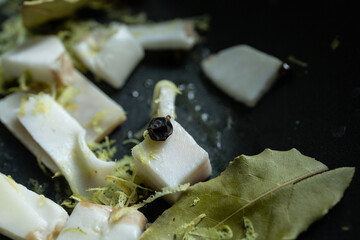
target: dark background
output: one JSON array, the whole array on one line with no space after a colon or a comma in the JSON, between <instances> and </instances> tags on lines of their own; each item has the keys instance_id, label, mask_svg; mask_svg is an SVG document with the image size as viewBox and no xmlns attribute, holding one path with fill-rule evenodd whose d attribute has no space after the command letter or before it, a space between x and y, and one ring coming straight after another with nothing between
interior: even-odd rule
<instances>
[{"instance_id":1,"label":"dark background","mask_svg":"<svg viewBox=\"0 0 360 240\"><path fill-rule=\"evenodd\" d=\"M214 170L213 178L223 171L232 159L240 154L255 155L267 148L286 150L293 148L326 164L331 169L344 166L359 166L360 148L360 103L359 18L354 5L344 1L314 1L310 3L303 1L280 1L276 0L258 1L210 1L190 0L176 1L157 0L151 1L128 1L135 12L145 11L149 19L156 21L197 16L205 14L210 16L210 30L200 34L206 39L189 52L174 51L148 52L121 90L115 90L104 83L95 83L104 91L123 106L128 114L128 120L112 134L111 138L117 139L117 159L130 152L131 144L121 144L128 136L142 128L149 121L150 103L153 88L156 82L162 79L169 79L182 87L184 93L177 98L177 108L178 120L204 149L208 150ZM229 98L208 81L201 72L199 63L201 59L220 50L238 44L247 44L287 62L289 54L309 64L305 68L291 62L292 72L288 77L277 82L262 99L255 108L249 108ZM356 172L353 181L340 202L323 218L312 225L307 232L300 235L298 239L304 240L317 239L359 239L359 212L360 195L358 189L360 175ZM53 189L54 183L52 179L41 172L33 155L0 123L0 172L10 175L18 182L32 189L30 178L36 179L46 187L44 194L53 199L59 199ZM151 222L167 206L163 201L159 200L145 210ZM329 46L336 37L339 41L339 46L334 50ZM344 231L342 227L347 227L349 231Z\"/></svg>"}]
</instances>

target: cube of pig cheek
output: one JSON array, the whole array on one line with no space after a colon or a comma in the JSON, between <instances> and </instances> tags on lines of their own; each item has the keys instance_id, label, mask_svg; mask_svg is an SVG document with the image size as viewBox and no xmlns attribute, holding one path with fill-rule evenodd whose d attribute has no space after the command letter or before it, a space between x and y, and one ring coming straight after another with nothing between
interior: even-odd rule
<instances>
[{"instance_id":1,"label":"cube of pig cheek","mask_svg":"<svg viewBox=\"0 0 360 240\"><path fill-rule=\"evenodd\" d=\"M142 24L137 25L129 26L129 30L136 40L147 50L160 50L179 49L188 50L192 48L196 43L198 39L197 35L194 28L194 22L190 20L180 20L175 20L149 24L140 25Z\"/></svg>"},{"instance_id":2,"label":"cube of pig cheek","mask_svg":"<svg viewBox=\"0 0 360 240\"><path fill-rule=\"evenodd\" d=\"M32 137L50 157L62 173L68 182L73 192L89 197L89 192L85 190L94 187L99 187L107 185L106 176L111 174L115 168L115 163L111 161L107 162L99 160L91 151L86 144L85 137L85 131L76 120L69 115L50 95L42 94L29 97L23 107L22 113L18 117L20 122Z\"/></svg>"},{"instance_id":3,"label":"cube of pig cheek","mask_svg":"<svg viewBox=\"0 0 360 240\"><path fill-rule=\"evenodd\" d=\"M140 45L130 34L126 28L122 27L105 45L99 53L95 59L95 65L98 71L100 76L104 78L109 84L118 89L122 87L131 73L144 56L144 51Z\"/></svg>"},{"instance_id":4,"label":"cube of pig cheek","mask_svg":"<svg viewBox=\"0 0 360 240\"><path fill-rule=\"evenodd\" d=\"M131 73L144 56L144 51L141 46L132 36L128 31L126 27L121 25L113 27L117 29L116 33L101 47L99 52L93 50L91 46L99 37L99 41L104 40L97 34L107 31L100 31L101 29L92 33L76 45L74 49L76 54L91 72L103 79L112 86L118 89L122 87Z\"/></svg>"},{"instance_id":5,"label":"cube of pig cheek","mask_svg":"<svg viewBox=\"0 0 360 240\"><path fill-rule=\"evenodd\" d=\"M83 239L100 239L102 232L102 226L106 225L108 221L111 210L111 208L106 206L97 205L86 202L79 202L76 206L71 214L62 231L58 237L57 240L74 239L78 240ZM74 233L71 229L78 229L79 231Z\"/></svg>"},{"instance_id":6,"label":"cube of pig cheek","mask_svg":"<svg viewBox=\"0 0 360 240\"><path fill-rule=\"evenodd\" d=\"M48 168L54 173L60 171L49 155L42 149L40 145L36 143L33 138L20 122L17 117L18 117L19 111L21 104L23 93L21 92L15 92L5 97L0 100L0 121L26 146L33 154L35 156Z\"/></svg>"},{"instance_id":7,"label":"cube of pig cheek","mask_svg":"<svg viewBox=\"0 0 360 240\"><path fill-rule=\"evenodd\" d=\"M141 212L136 210L133 210L127 213L118 220L112 223L110 227L110 231L104 236L103 240L109 240L118 239L120 235L122 240L134 240L138 239L144 230L147 223L148 222L146 218Z\"/></svg>"},{"instance_id":8,"label":"cube of pig cheek","mask_svg":"<svg viewBox=\"0 0 360 240\"><path fill-rule=\"evenodd\" d=\"M216 54L210 56L202 61L201 65L204 73L217 87L236 100L250 107L254 107L264 94L268 91L279 75L279 70L283 64L279 59L246 45L238 45L223 50Z\"/></svg>"},{"instance_id":9,"label":"cube of pig cheek","mask_svg":"<svg viewBox=\"0 0 360 240\"><path fill-rule=\"evenodd\" d=\"M86 139L89 141L94 141L98 142L108 135L117 127L126 120L126 115L124 109L116 102L108 96L82 74L75 70L73 77L74 79L73 86L81 91L81 92L72 99L72 102L78 107L74 109L66 109L68 113L80 123L86 130ZM101 117L97 119L96 126L101 131L99 131L91 124L89 124L95 115L101 114ZM91 99L96 99L96 101L91 101Z\"/></svg>"},{"instance_id":10,"label":"cube of pig cheek","mask_svg":"<svg viewBox=\"0 0 360 240\"><path fill-rule=\"evenodd\" d=\"M71 61L65 50L65 49L60 40L54 36L49 36L45 37L37 37L29 39L22 44L5 53L2 57L2 62L4 73L4 79L11 79L20 77L25 71L29 71L34 81L42 82L48 84L55 82L58 84L69 84L72 80L73 69Z\"/></svg>"},{"instance_id":11,"label":"cube of pig cheek","mask_svg":"<svg viewBox=\"0 0 360 240\"><path fill-rule=\"evenodd\" d=\"M133 210L127 213L118 220L112 223L108 222L111 218L114 211L110 207L102 205L94 204L83 201L77 204L63 230L60 234L57 240L69 240L74 239L78 240L83 239L97 239L108 240L119 239L120 235L122 240L136 240L144 230L147 220L143 214L137 210ZM78 229L78 231L72 231L72 229Z\"/></svg>"},{"instance_id":12,"label":"cube of pig cheek","mask_svg":"<svg viewBox=\"0 0 360 240\"><path fill-rule=\"evenodd\" d=\"M208 154L205 150L201 148L179 123L172 119L173 129L173 134L168 137L166 141L152 141L149 136L146 136L145 140L132 149L132 154L134 158L137 174L143 178L150 186L159 191L162 187L175 186L181 184L189 183L193 184L200 181L204 180L210 176L211 172L211 167ZM180 193L165 197L165 199L172 203L176 201L180 196Z\"/></svg>"},{"instance_id":13,"label":"cube of pig cheek","mask_svg":"<svg viewBox=\"0 0 360 240\"><path fill-rule=\"evenodd\" d=\"M26 188L22 185L17 183L8 177L0 173L0 211L1 215L0 222L0 232L13 239L55 239L68 218L68 215L64 209L54 202Z\"/></svg>"}]
</instances>

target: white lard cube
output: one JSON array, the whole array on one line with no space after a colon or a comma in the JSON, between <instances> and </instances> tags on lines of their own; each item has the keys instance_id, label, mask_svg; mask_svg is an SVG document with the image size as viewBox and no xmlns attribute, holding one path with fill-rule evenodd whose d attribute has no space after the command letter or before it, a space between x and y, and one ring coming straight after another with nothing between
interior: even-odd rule
<instances>
[{"instance_id":1,"label":"white lard cube","mask_svg":"<svg viewBox=\"0 0 360 240\"><path fill-rule=\"evenodd\" d=\"M55 239L61 230L68 218L67 212L60 206L51 200L28 189L22 185L17 183L12 179L0 173L0 211L1 215L0 222L0 233L14 239Z\"/></svg>"},{"instance_id":2,"label":"white lard cube","mask_svg":"<svg viewBox=\"0 0 360 240\"><path fill-rule=\"evenodd\" d=\"M72 213L63 230L60 234L57 240L112 240L116 239L127 240L137 240L143 231L144 231L147 220L143 214L136 210L132 210L127 213L118 220L114 222L110 221L113 211L110 207L102 205L94 204L82 201L77 204Z\"/></svg>"},{"instance_id":3,"label":"white lard cube","mask_svg":"<svg viewBox=\"0 0 360 240\"><path fill-rule=\"evenodd\" d=\"M251 47L246 45L238 45L223 50L216 54L210 56L202 61L202 69L206 76L219 88L231 97L240 102L241 102L250 107L254 107L260 99L272 85L279 76L279 71L283 63L278 59Z\"/></svg>"},{"instance_id":4,"label":"white lard cube","mask_svg":"<svg viewBox=\"0 0 360 240\"><path fill-rule=\"evenodd\" d=\"M71 61L61 41L55 36L43 36L41 37L35 37L27 39L25 42L17 46L5 53L2 57L2 64L5 79L11 79L20 77L25 71L28 71L34 81L42 82L50 85L55 82L61 85L71 84L73 69Z\"/></svg>"}]
</instances>

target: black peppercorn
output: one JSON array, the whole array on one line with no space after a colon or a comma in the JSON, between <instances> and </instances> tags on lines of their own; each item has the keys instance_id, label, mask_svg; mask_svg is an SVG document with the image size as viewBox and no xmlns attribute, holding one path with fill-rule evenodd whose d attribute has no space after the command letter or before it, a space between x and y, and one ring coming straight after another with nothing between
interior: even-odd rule
<instances>
[{"instance_id":1,"label":"black peppercorn","mask_svg":"<svg viewBox=\"0 0 360 240\"><path fill-rule=\"evenodd\" d=\"M155 141L164 141L171 135L173 131L173 127L170 120L171 117L169 115L165 117L161 117L153 118L150 122L147 129L149 134L150 138Z\"/></svg>"}]
</instances>

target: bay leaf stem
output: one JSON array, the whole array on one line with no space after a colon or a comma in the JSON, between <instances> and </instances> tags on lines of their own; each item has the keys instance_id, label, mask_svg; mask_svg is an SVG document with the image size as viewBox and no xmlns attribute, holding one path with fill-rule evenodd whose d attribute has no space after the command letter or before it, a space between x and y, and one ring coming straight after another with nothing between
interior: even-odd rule
<instances>
[{"instance_id":1,"label":"bay leaf stem","mask_svg":"<svg viewBox=\"0 0 360 240\"><path fill-rule=\"evenodd\" d=\"M282 184L262 194L256 198L254 200L250 201L242 207L237 210L233 213L218 223L215 227L220 227L218 226L222 225L228 220L237 214L241 211L245 209L249 206L261 199L272 193L281 188L290 184L294 184L301 181L305 179L313 176L317 174L319 174L328 170L328 167L325 166L312 172L310 172L302 176L300 176L296 178Z\"/></svg>"}]
</instances>

